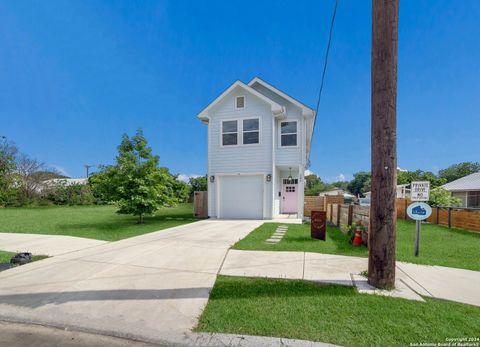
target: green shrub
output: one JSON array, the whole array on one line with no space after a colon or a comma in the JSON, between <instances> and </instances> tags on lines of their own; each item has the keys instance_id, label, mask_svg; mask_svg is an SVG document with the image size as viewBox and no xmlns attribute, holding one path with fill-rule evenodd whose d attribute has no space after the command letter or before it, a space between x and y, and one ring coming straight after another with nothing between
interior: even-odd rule
<instances>
[{"instance_id":1,"label":"green shrub","mask_svg":"<svg viewBox=\"0 0 480 347\"><path fill-rule=\"evenodd\" d=\"M92 193L91 189L89 185L77 184L68 185L64 184L60 184L49 188L44 192L44 198L52 202L57 205L90 205L94 203L95 199Z\"/></svg>"},{"instance_id":2,"label":"green shrub","mask_svg":"<svg viewBox=\"0 0 480 347\"><path fill-rule=\"evenodd\" d=\"M430 199L429 203L432 207L443 206L448 206L452 207L461 205L461 200L457 198L452 196L450 192L446 190L442 187L440 187L433 189L430 193Z\"/></svg>"}]
</instances>

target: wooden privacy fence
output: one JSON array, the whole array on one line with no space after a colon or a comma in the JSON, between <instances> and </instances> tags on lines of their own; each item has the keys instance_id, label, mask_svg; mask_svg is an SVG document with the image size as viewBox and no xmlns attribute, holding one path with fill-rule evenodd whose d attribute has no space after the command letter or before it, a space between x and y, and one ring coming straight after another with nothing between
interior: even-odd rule
<instances>
[{"instance_id":1,"label":"wooden privacy fence","mask_svg":"<svg viewBox=\"0 0 480 347\"><path fill-rule=\"evenodd\" d=\"M459 208L451 207L437 207L433 208L432 215L427 219L429 223L445 225L449 227L461 228L464 229L478 231L480 232L480 209Z\"/></svg>"},{"instance_id":2,"label":"wooden privacy fence","mask_svg":"<svg viewBox=\"0 0 480 347\"><path fill-rule=\"evenodd\" d=\"M328 204L343 204L344 200L343 195L334 195L330 196L304 196L304 216L311 217L311 210L320 211L327 211Z\"/></svg>"},{"instance_id":3,"label":"wooden privacy fence","mask_svg":"<svg viewBox=\"0 0 480 347\"><path fill-rule=\"evenodd\" d=\"M357 222L361 221L363 225L368 225L369 221L369 207L350 204L327 204L327 221L337 226L339 226L343 224L347 225L351 225L353 222Z\"/></svg>"},{"instance_id":4,"label":"wooden privacy fence","mask_svg":"<svg viewBox=\"0 0 480 347\"><path fill-rule=\"evenodd\" d=\"M480 232L480 209L449 207L434 207L431 215L427 220L429 223L443 225L455 228L460 228ZM370 207L366 206L339 204L328 204L326 208L327 214L327 220L331 223L337 226L346 225L350 225L354 222L361 221L363 225L369 225L369 213ZM397 199L396 210L397 208L397 219L411 220L407 215L406 210L411 201L407 199Z\"/></svg>"},{"instance_id":5,"label":"wooden privacy fence","mask_svg":"<svg viewBox=\"0 0 480 347\"><path fill-rule=\"evenodd\" d=\"M208 218L208 196L207 191L195 191L194 194L193 198L194 208L194 216L200 218Z\"/></svg>"}]
</instances>

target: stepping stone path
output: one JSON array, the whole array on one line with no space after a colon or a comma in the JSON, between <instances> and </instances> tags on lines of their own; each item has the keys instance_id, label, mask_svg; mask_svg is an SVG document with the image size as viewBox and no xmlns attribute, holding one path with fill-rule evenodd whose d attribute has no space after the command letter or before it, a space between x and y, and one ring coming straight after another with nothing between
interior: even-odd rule
<instances>
[{"instance_id":1,"label":"stepping stone path","mask_svg":"<svg viewBox=\"0 0 480 347\"><path fill-rule=\"evenodd\" d=\"M279 225L281 226L278 226L274 234L268 239L265 242L269 244L275 244L281 241L283 237L287 231L288 230L288 226L284 225Z\"/></svg>"}]
</instances>

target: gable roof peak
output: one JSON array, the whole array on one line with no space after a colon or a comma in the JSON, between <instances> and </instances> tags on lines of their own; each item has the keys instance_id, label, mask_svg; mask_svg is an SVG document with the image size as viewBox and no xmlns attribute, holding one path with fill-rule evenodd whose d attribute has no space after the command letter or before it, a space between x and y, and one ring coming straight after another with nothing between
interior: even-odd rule
<instances>
[{"instance_id":1,"label":"gable roof peak","mask_svg":"<svg viewBox=\"0 0 480 347\"><path fill-rule=\"evenodd\" d=\"M313 109L300 102L294 98L282 91L265 81L258 77L254 77L247 85L251 87L255 84L259 84L268 89L274 93L300 108L301 108L304 114L308 113L312 115L313 115L314 111Z\"/></svg>"},{"instance_id":2,"label":"gable roof peak","mask_svg":"<svg viewBox=\"0 0 480 347\"><path fill-rule=\"evenodd\" d=\"M234 89L238 87L243 89L265 102L271 106L271 110L274 116L280 116L286 112L284 106L280 105L266 96L262 94L248 85L239 80L237 80L232 84L219 96L200 112L197 116L202 122L207 123L209 119L208 112L211 109L216 105L227 95Z\"/></svg>"}]
</instances>

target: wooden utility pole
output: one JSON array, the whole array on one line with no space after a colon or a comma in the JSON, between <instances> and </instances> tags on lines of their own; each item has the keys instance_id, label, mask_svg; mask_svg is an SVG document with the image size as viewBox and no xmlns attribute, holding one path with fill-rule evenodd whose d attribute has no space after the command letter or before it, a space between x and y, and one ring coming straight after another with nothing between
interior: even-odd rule
<instances>
[{"instance_id":1,"label":"wooden utility pole","mask_svg":"<svg viewBox=\"0 0 480 347\"><path fill-rule=\"evenodd\" d=\"M85 164L84 166L86 170L86 178L89 178L89 169L93 167L95 165L91 165Z\"/></svg>"},{"instance_id":2,"label":"wooden utility pole","mask_svg":"<svg viewBox=\"0 0 480 347\"><path fill-rule=\"evenodd\" d=\"M370 227L369 236L369 251L368 282L378 288L393 288L395 283L395 254L396 232L396 172L397 168L396 151L396 112L397 76L398 17L399 0L372 0L372 42L371 81L372 85L371 106L372 123L371 128L372 163Z\"/></svg>"}]
</instances>

